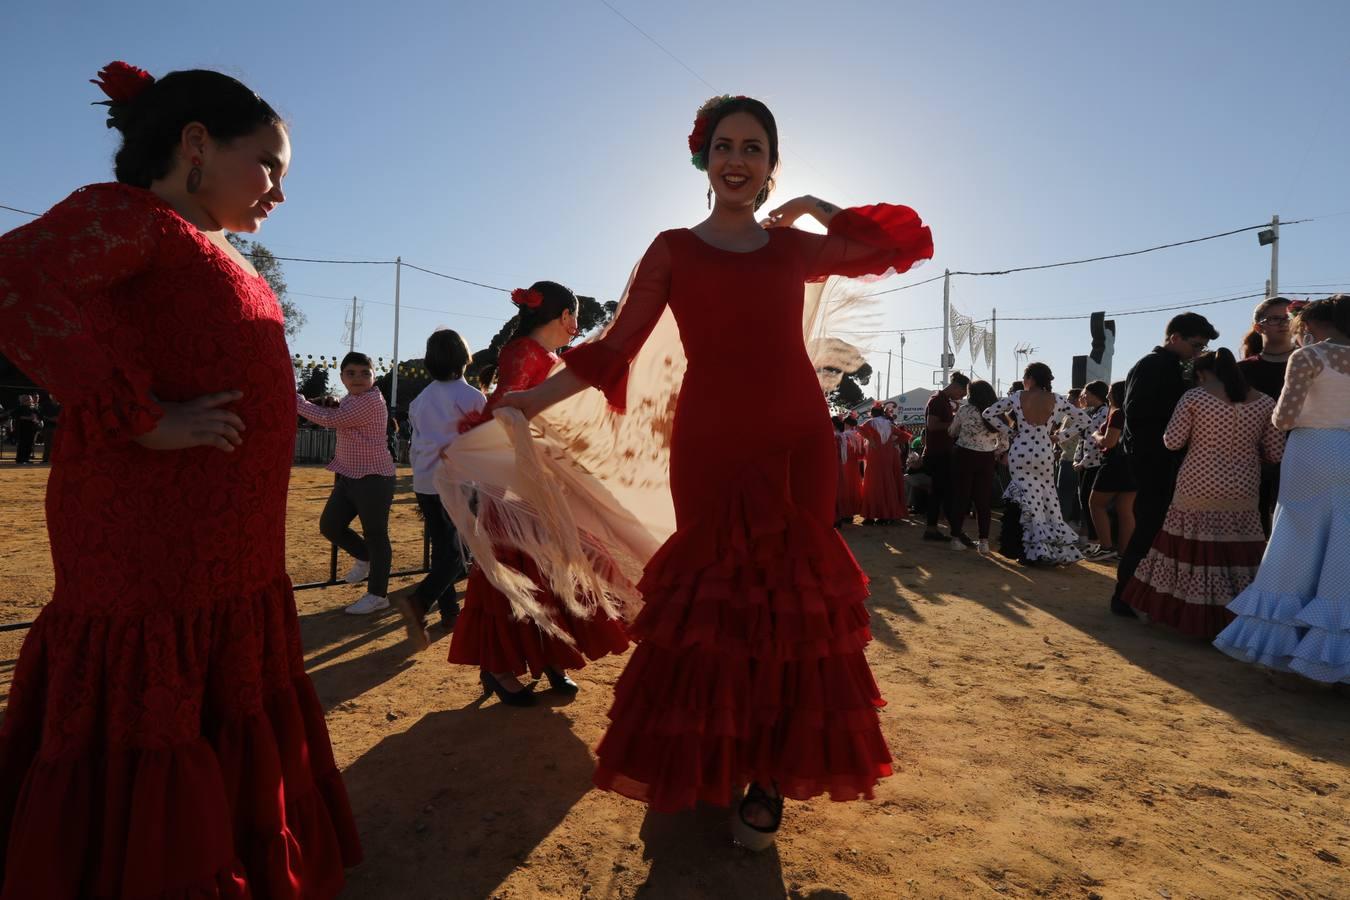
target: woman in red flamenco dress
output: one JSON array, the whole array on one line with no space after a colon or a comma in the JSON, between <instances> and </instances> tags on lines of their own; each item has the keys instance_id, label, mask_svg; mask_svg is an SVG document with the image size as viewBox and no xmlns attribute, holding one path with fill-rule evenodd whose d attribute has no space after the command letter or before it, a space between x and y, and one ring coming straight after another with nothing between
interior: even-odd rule
<instances>
[{"instance_id":1,"label":"woman in red flamenco dress","mask_svg":"<svg viewBox=\"0 0 1350 900\"><path fill-rule=\"evenodd\" d=\"M840 467L838 487L838 495L836 503L837 519L840 524L851 523L855 516L860 515L862 504L862 463L865 444L854 426L856 421L850 417L840 419L836 427L842 429L839 435L840 445Z\"/></svg>"},{"instance_id":2,"label":"woman in red flamenco dress","mask_svg":"<svg viewBox=\"0 0 1350 900\"><path fill-rule=\"evenodd\" d=\"M113 123L126 138L116 161L117 183L83 187L36 220L0 239L0 351L65 405L45 501L56 588L22 645L0 737L0 837L5 841L2 898L329 898L342 890L345 867L360 861L360 846L317 696L304 670L295 603L285 565L285 514L295 429L294 379L278 299L222 232L253 232L284 197L281 184L291 156L286 128L270 106L233 78L204 70L175 72L158 81L123 63L101 72Z\"/></svg>"},{"instance_id":3,"label":"woman in red flamenco dress","mask_svg":"<svg viewBox=\"0 0 1350 900\"><path fill-rule=\"evenodd\" d=\"M903 467L901 461L901 449L905 442L907 433L893 423L880 403L874 406L871 418L859 428L867 443L861 511L865 524L890 524L904 518L908 513L904 497Z\"/></svg>"},{"instance_id":4,"label":"woman in red flamenco dress","mask_svg":"<svg viewBox=\"0 0 1350 900\"><path fill-rule=\"evenodd\" d=\"M871 798L876 780L891 773L891 759L876 712L883 702L863 653L870 638L866 580L834 525L838 456L826 402L802 335L804 283L834 274L856 276L901 271L932 255L931 233L907 207L883 205L844 210L807 196L775 209L763 226L754 215L767 196L778 159L777 127L767 106L750 98L720 97L703 106L689 141L695 164L706 171L717 206L702 225L660 233L642 258L614 322L602 336L565 354L565 367L541 386L503 400L528 418L592 385L602 390L616 410L628 406L629 366L669 306L687 362L674 413L669 476L676 530L647 563L639 585L644 604L629 630L638 643L616 687L610 726L599 747L595 784L645 802L657 813L689 808L700 801L727 807L750 784L731 821L736 840L756 850L769 846L781 822L783 798L805 799L825 793L837 801ZM728 419L722 412L726 378L743 366L766 375L776 389L761 398L754 419ZM807 213L828 227L829 235L811 234L788 226Z\"/></svg>"},{"instance_id":5,"label":"woman in red flamenco dress","mask_svg":"<svg viewBox=\"0 0 1350 900\"><path fill-rule=\"evenodd\" d=\"M479 564L470 571L464 606L454 629L449 656L450 663L479 666L483 687L508 705L533 705L534 693L518 681L528 670L535 678L546 675L553 690L574 695L580 689L565 671L583 668L587 661L625 652L630 642L622 621L599 614L586 618L570 614L565 604L546 587L548 583L530 556L501 543L493 547L496 561L526 576L538 587L535 598L555 627L571 641L543 630L532 618L514 615L509 598L492 584ZM505 394L533 387L544 381L560 360L549 348L563 346L576 336L578 300L567 287L546 281L512 293L518 309L515 337L499 352L497 385L481 415L460 424L463 431L489 420Z\"/></svg>"}]
</instances>

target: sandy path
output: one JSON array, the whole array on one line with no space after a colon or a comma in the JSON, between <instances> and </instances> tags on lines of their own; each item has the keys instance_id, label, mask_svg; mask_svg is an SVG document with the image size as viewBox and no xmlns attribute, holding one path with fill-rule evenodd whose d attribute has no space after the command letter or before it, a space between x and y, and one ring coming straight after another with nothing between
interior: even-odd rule
<instances>
[{"instance_id":1,"label":"sandy path","mask_svg":"<svg viewBox=\"0 0 1350 900\"><path fill-rule=\"evenodd\" d=\"M882 721L901 768L870 804L792 803L777 848L755 858L725 845L721 811L649 818L637 803L588 789L592 755L622 660L605 660L579 673L582 694L522 711L480 701L474 672L446 664L447 637L425 654L409 656L395 617L356 620L339 610L360 592L346 587L297 594L308 659L364 836L368 862L351 873L349 896L362 898L587 897L1092 897L1113 898L1350 897L1350 698L1330 691L1281 689L1254 668L1232 662L1207 646L1106 614L1111 572L1095 564L1064 571L1029 571L919 541L917 526L850 530L846 535L873 582L874 642L868 654L888 702ZM24 621L40 607L52 588L41 506L45 469L0 469L0 622ZM296 469L291 496L288 552L296 582L323 577L328 553L314 526L330 480L321 469ZM411 502L394 508L395 566L415 565L420 555L419 526ZM5 687L24 632L0 632Z\"/></svg>"}]
</instances>

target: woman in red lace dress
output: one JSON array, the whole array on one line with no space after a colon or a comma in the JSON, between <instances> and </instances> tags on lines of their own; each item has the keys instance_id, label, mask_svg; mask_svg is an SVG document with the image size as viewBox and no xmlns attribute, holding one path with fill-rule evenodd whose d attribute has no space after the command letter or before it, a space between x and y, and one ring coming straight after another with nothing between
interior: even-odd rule
<instances>
[{"instance_id":1,"label":"woman in red lace dress","mask_svg":"<svg viewBox=\"0 0 1350 900\"><path fill-rule=\"evenodd\" d=\"M811 197L797 198L771 213L765 227L754 219L778 162L777 128L768 107L750 98L722 97L705 104L689 141L696 165L706 170L717 205L705 223L659 234L640 262L618 315L604 335L564 355L565 368L540 386L504 401L530 417L591 385L604 391L614 409L626 409L629 365L668 306L679 328L687 367L679 391L670 449L670 482L677 529L649 561L639 586L645 604L629 630L639 642L616 688L610 727L598 749L597 785L646 802L656 811L676 811L703 801L726 806L751 783L731 822L738 841L758 849L770 844L781 820L783 796L802 800L824 793L839 801L872 796L875 782L892 770L876 709L884 704L862 651L870 638L866 580L834 525L838 456L825 399L802 336L803 284L833 274L858 276L904 270L932 255L931 234L911 208L885 205L842 210ZM726 380L741 369L761 373L776 389L761 396L753 419L724 416ZM826 236L787 227L807 213L829 228Z\"/></svg>"},{"instance_id":2,"label":"woman in red lace dress","mask_svg":"<svg viewBox=\"0 0 1350 900\"><path fill-rule=\"evenodd\" d=\"M872 417L858 429L867 441L865 475L862 488L861 514L865 524L893 524L909 515L904 496L903 467L901 460L901 450L908 438L908 433L899 428L891 419L882 405L877 402L872 411Z\"/></svg>"},{"instance_id":3,"label":"woman in red lace dress","mask_svg":"<svg viewBox=\"0 0 1350 900\"><path fill-rule=\"evenodd\" d=\"M113 123L125 136L115 164L118 183L83 187L40 218L0 239L0 351L65 404L45 504L57 585L20 651L0 739L0 836L6 843L3 898L323 898L336 896L361 853L343 783L333 760L321 706L305 673L294 599L284 565L286 500L295 429L294 383L279 304L268 285L225 240L223 231L254 232L280 202L290 151L286 128L268 105L236 80L208 71L175 72L156 82L137 70L116 63L103 73Z\"/></svg>"},{"instance_id":4,"label":"woman in red lace dress","mask_svg":"<svg viewBox=\"0 0 1350 900\"><path fill-rule=\"evenodd\" d=\"M464 605L455 626L449 656L450 663L479 666L483 687L507 704L525 706L534 703L534 694L518 680L528 671L536 678L546 675L553 690L573 694L579 689L565 670L583 668L586 662L626 651L630 643L622 622L600 614L586 619L570 614L565 604L545 587L539 587L536 597L556 625L573 643L543 631L531 618L514 615L509 599L488 580L480 566L474 566L470 573ZM526 390L544 381L560 359L549 348L565 345L576 336L578 300L569 289L553 282L538 282L528 290L513 291L513 300L519 308L515 337L499 352L497 384L482 414L461 424L463 431L488 420L507 392ZM494 549L497 561L527 576L536 586L548 584L529 555L500 544Z\"/></svg>"}]
</instances>

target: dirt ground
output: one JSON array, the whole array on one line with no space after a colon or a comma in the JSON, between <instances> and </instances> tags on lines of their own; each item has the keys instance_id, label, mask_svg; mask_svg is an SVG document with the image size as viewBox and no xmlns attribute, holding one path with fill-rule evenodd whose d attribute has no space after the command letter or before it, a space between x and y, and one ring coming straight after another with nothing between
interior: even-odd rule
<instances>
[{"instance_id":1,"label":"dirt ground","mask_svg":"<svg viewBox=\"0 0 1350 900\"><path fill-rule=\"evenodd\" d=\"M308 662L365 842L366 863L351 872L347 896L363 898L756 898L1029 897L1133 898L1350 897L1350 697L1341 692L1287 688L1199 642L1109 615L1105 607L1113 572L1093 563L1061 571L1029 570L920 541L918 525L846 529L846 537L873 580L871 664L888 702L881 720L899 767L871 803L791 802L777 847L756 857L727 845L722 810L649 817L639 803L590 789L592 754L623 659L605 660L577 674L581 694L521 710L482 700L474 671L446 664L447 636L422 655L409 654L396 615L357 619L340 611L361 592L348 586L297 593ZM27 621L47 599L52 585L41 504L47 470L5 467L0 478L0 623ZM315 526L331 477L318 468L297 468L291 485L288 556L296 583L325 578L329 553ZM420 562L420 527L407 483L402 483L393 521L396 570ZM0 632L0 677L6 690L24 632Z\"/></svg>"}]
</instances>

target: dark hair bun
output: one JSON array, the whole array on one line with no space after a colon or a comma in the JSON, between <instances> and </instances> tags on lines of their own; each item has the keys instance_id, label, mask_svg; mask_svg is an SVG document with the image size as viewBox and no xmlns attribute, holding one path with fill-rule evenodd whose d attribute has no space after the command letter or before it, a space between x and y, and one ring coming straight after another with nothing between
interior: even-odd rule
<instances>
[{"instance_id":1,"label":"dark hair bun","mask_svg":"<svg viewBox=\"0 0 1350 900\"><path fill-rule=\"evenodd\" d=\"M142 87L131 96L109 100L109 125L122 133L123 142L115 157L114 175L119 182L144 188L167 175L173 166L174 154L184 128L195 121L201 123L214 140L226 142L246 135L265 125L281 124L282 120L272 107L245 85L230 76L208 70L186 70L171 73Z\"/></svg>"}]
</instances>

